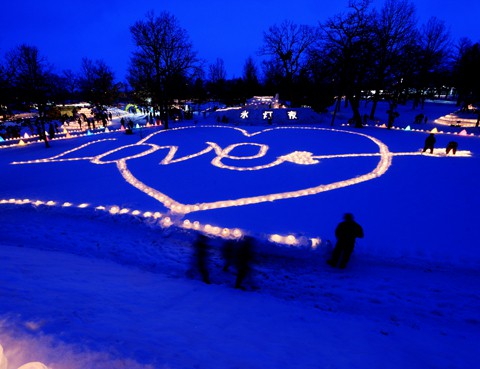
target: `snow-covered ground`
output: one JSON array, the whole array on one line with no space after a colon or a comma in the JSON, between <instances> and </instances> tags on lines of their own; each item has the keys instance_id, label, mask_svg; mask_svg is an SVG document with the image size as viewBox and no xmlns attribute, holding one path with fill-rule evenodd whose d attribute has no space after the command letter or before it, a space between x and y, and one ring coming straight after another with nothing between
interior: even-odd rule
<instances>
[{"instance_id":1,"label":"snow-covered ground","mask_svg":"<svg viewBox=\"0 0 480 369\"><path fill-rule=\"evenodd\" d=\"M369 126L360 130L341 125L350 115L342 110L332 128L328 114L309 124L283 126L214 124L213 114L194 125L174 122L170 131L144 127L130 135L119 132L52 141L49 150L42 143L0 149L0 346L0 369L16 369L29 362L31 368L217 368L463 368L476 366L475 352L480 338L480 255L478 251L480 199L475 190L479 175L480 131L471 130L459 136L460 128L438 126L437 140L434 155L420 153L428 131L435 127L433 120L456 110L453 105L428 103L424 111L403 107L396 125L403 129L409 125L415 130L387 129ZM204 284L192 264L194 228L231 235L239 231L254 235L258 241L253 272L245 284L246 291L234 289L235 272L222 272L221 239L212 236L209 262L212 284ZM358 241L351 261L346 270L333 269L325 264L335 228L345 212L352 212L365 231L365 238ZM457 156L446 156L444 148L451 139L460 143ZM430 118L427 124L413 125L413 117L422 111ZM386 105L379 104L377 125L385 122ZM119 127L118 117L110 128ZM268 242L272 237L285 243Z\"/></svg>"}]
</instances>

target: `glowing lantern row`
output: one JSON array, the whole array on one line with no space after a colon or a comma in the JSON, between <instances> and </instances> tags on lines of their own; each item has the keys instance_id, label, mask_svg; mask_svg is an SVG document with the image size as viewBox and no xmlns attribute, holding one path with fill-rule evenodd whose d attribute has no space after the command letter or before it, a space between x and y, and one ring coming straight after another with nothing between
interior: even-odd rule
<instances>
[{"instance_id":1,"label":"glowing lantern row","mask_svg":"<svg viewBox=\"0 0 480 369\"><path fill-rule=\"evenodd\" d=\"M224 228L207 224L203 225L199 222L186 219L178 223L174 222L170 217L163 217L161 213L144 212L143 214L138 210L132 210L114 205L109 207L101 206L95 207L95 210L104 211L112 215L123 215L142 216L146 219L153 218L156 220L160 220L159 224L165 228L174 225L185 229L189 229L203 232L210 235L223 238L237 239L243 237L244 233L239 228ZM317 248L321 243L321 239L315 238L296 237L293 235L283 236L275 234L266 237L271 242L293 246L309 246L313 249ZM0 200L0 204L8 204L23 205L30 204L36 206L50 206L73 207L84 209L91 206L86 203L77 205L67 202L60 204L54 201L46 201L23 199L10 199L6 200Z\"/></svg>"}]
</instances>

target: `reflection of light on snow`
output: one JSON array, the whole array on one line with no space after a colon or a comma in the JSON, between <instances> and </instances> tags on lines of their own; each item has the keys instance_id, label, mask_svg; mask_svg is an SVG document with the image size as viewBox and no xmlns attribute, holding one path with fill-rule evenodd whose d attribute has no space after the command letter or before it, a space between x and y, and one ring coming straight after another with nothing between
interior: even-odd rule
<instances>
[{"instance_id":1,"label":"reflection of light on snow","mask_svg":"<svg viewBox=\"0 0 480 369\"><path fill-rule=\"evenodd\" d=\"M0 345L0 369L7 369L7 360L3 353L3 348L1 344Z\"/></svg>"},{"instance_id":2,"label":"reflection of light on snow","mask_svg":"<svg viewBox=\"0 0 480 369\"><path fill-rule=\"evenodd\" d=\"M48 367L43 364L44 363L36 362L29 362L19 367L18 369L48 369ZM9 368L8 363L8 361L5 355L4 356L4 351L2 346L0 343L0 369L5 369Z\"/></svg>"},{"instance_id":3,"label":"reflection of light on snow","mask_svg":"<svg viewBox=\"0 0 480 369\"><path fill-rule=\"evenodd\" d=\"M25 364L18 368L19 369L48 369L48 367L43 364L39 362L33 362Z\"/></svg>"}]
</instances>

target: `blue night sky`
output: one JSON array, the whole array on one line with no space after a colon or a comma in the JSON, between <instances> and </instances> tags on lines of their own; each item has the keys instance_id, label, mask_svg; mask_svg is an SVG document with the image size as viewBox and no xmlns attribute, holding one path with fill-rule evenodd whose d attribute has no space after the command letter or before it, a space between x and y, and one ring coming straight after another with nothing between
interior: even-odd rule
<instances>
[{"instance_id":1,"label":"blue night sky","mask_svg":"<svg viewBox=\"0 0 480 369\"><path fill-rule=\"evenodd\" d=\"M113 69L118 80L124 80L133 47L129 27L152 9L157 14L164 10L176 15L182 28L187 30L194 47L207 66L218 58L223 58L228 74L228 78L241 76L246 57L251 56L258 61L257 52L263 41L263 33L272 25L288 19L298 24L316 25L333 15L347 9L348 0L332 1L313 0L287 1L283 0L273 1L244 0L240 1L216 0L197 1L193 0L144 0L140 1L106 0L63 1L55 0L17 0L2 4L2 20L0 36L0 54L3 59L5 52L22 43L38 47L41 53L55 68L58 73L66 68L78 73L83 56L93 60L102 59ZM451 32L452 40L467 37L476 42L480 42L480 1L453 0L414 0L420 25L433 15L445 21ZM373 5L380 6L384 0L374 0Z\"/></svg>"}]
</instances>

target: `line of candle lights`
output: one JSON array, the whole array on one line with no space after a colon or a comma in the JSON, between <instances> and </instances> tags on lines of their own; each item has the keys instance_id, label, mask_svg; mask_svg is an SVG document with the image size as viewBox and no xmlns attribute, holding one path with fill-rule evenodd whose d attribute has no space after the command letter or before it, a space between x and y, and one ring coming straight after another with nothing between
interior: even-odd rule
<instances>
[{"instance_id":1,"label":"line of candle lights","mask_svg":"<svg viewBox=\"0 0 480 369\"><path fill-rule=\"evenodd\" d=\"M172 217L167 214L163 214L157 211L144 211L126 208L115 205L100 205L96 206L88 203L75 204L70 202L62 202L51 200L43 201L41 200L9 198L11 199L0 199L0 205L16 205L21 206L29 205L41 208L42 206L49 207L92 210L104 212L113 216L123 215L134 217L138 219L155 221L157 225L164 229L173 226L184 229L198 231L208 235L225 239L241 239L246 233L238 228L230 228L207 224L203 224L198 221L192 221L188 219L181 219L176 217ZM277 244L281 244L291 246L308 247L315 249L322 243L320 238L316 237L309 238L303 237L298 237L292 234L283 235L277 234L263 236L264 239ZM261 238L261 236L256 237Z\"/></svg>"}]
</instances>

